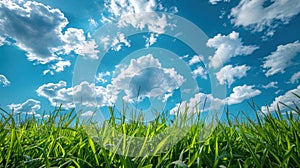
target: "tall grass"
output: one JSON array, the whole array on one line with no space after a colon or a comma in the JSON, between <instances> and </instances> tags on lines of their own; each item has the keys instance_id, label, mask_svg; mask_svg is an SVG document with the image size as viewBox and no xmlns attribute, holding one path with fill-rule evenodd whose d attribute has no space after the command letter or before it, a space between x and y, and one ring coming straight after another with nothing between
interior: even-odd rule
<instances>
[{"instance_id":1,"label":"tall grass","mask_svg":"<svg viewBox=\"0 0 300 168\"><path fill-rule=\"evenodd\" d=\"M172 127L167 122L167 117L161 116L151 123L147 125L139 122L125 122L124 118L119 120L112 115L110 119L105 122L106 127L101 127L103 135L121 134L124 139L119 142L117 148L110 148L116 150L106 150L109 148L103 148L103 144L115 143L104 137L100 143L96 139L86 132L87 128L80 121L73 110L66 114L61 114L61 108L56 109L48 118L39 119L33 118L18 122L15 114L9 113L2 109L3 113L0 123L0 167L122 167L126 168L135 167L147 168L154 167L300 167L300 109L296 104L292 107L285 105L290 109L284 112L279 107L275 113L262 114L254 104L250 104L256 116L255 120L250 119L245 113L246 121L240 121L236 119L230 119L228 110L226 114L228 121L223 123L218 123L211 135L202 139L201 138L204 123L200 120L191 125L186 135L177 143L173 146L169 148L163 153L158 152L164 144L174 139L170 136L163 137L157 146L146 145L149 139L160 133L165 131ZM125 151L122 156L117 153L118 148L122 148L129 146L134 148L135 144L127 144L130 143L124 136L141 137L147 137L141 143L140 153L134 157L130 157L130 154ZM154 155L147 155L147 150L154 150ZM113 108L109 110L113 115ZM106 128L113 128L113 130Z\"/></svg>"}]
</instances>

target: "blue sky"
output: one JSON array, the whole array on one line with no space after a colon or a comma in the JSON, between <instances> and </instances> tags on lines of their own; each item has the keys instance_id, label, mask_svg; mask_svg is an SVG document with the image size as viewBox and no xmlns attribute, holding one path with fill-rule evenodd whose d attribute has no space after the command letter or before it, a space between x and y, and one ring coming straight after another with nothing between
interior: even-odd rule
<instances>
[{"instance_id":1,"label":"blue sky","mask_svg":"<svg viewBox=\"0 0 300 168\"><path fill-rule=\"evenodd\" d=\"M201 108L206 98L209 105L205 107L205 112L221 110L227 104L231 113L236 116L240 110L254 116L248 104L253 99L262 111L266 112L266 104L272 112L279 101L290 105L297 99L292 93L300 93L300 2L296 0L283 1L253 0L232 1L228 0L190 0L186 1L148 0L135 1L131 0L93 1L75 0L42 0L38 1L4 0L0 3L0 106L5 109L13 109L18 113L40 116L51 111L60 104L67 110L75 107L83 110L83 116L90 116L95 109L104 109L112 104L121 109L123 99L133 108L138 107L148 114L153 108L169 110L172 114L186 106L195 107L198 102ZM195 112L192 107L189 112Z\"/></svg>"}]
</instances>

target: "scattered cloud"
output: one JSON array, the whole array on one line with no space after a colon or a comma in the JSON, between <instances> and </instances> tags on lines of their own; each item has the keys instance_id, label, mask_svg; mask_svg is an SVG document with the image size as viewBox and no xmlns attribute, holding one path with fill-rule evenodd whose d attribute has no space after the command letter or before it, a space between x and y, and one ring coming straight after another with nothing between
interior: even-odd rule
<instances>
[{"instance_id":1,"label":"scattered cloud","mask_svg":"<svg viewBox=\"0 0 300 168\"><path fill-rule=\"evenodd\" d=\"M95 113L95 111L86 111L86 112L81 114L80 116L85 117L89 117L94 115Z\"/></svg>"},{"instance_id":2,"label":"scattered cloud","mask_svg":"<svg viewBox=\"0 0 300 168\"><path fill-rule=\"evenodd\" d=\"M278 88L277 84L279 83L277 82L271 81L273 82L271 82L266 85L261 86L265 89L274 88Z\"/></svg>"},{"instance_id":3,"label":"scattered cloud","mask_svg":"<svg viewBox=\"0 0 300 168\"><path fill-rule=\"evenodd\" d=\"M219 34L212 38L208 40L207 45L209 47L215 48L216 50L213 56L209 56L209 60L210 60L209 66L214 68L218 68L220 67L227 62L233 57L235 57L241 55L249 55L253 53L259 47L252 45L244 46L242 40L239 36L239 33L238 33L234 31L228 35L223 35Z\"/></svg>"},{"instance_id":4,"label":"scattered cloud","mask_svg":"<svg viewBox=\"0 0 300 168\"><path fill-rule=\"evenodd\" d=\"M167 94L180 87L184 81L184 77L179 74L172 68L166 69L168 68L163 68L161 64L158 59L155 58L150 54L143 56L136 59L132 59L128 65L119 66L117 72L119 72L117 76L112 79L112 83L113 87L119 91L121 90L125 91L126 96L122 98L129 102L134 101L132 100L138 96L142 99L146 97L157 97L163 99L164 94Z\"/></svg>"},{"instance_id":5,"label":"scattered cloud","mask_svg":"<svg viewBox=\"0 0 300 168\"><path fill-rule=\"evenodd\" d=\"M272 36L274 33L273 29L278 26L279 23L284 24L288 24L291 18L296 15L300 13L300 0L293 0L277 1L273 0L269 1L261 0L241 0L239 4L231 10L230 18L231 16L231 22L236 26L242 26L246 28L250 28L252 30L256 32L260 32L267 29L268 30L267 35Z\"/></svg>"},{"instance_id":6,"label":"scattered cloud","mask_svg":"<svg viewBox=\"0 0 300 168\"><path fill-rule=\"evenodd\" d=\"M198 63L203 61L204 59L205 58L201 55L197 56L199 55L195 55L192 57L193 58L189 60L189 64L190 66Z\"/></svg>"},{"instance_id":7,"label":"scattered cloud","mask_svg":"<svg viewBox=\"0 0 300 168\"><path fill-rule=\"evenodd\" d=\"M230 0L209 0L209 3L212 3L210 4L215 5L220 2L230 2Z\"/></svg>"},{"instance_id":8,"label":"scattered cloud","mask_svg":"<svg viewBox=\"0 0 300 168\"><path fill-rule=\"evenodd\" d=\"M261 94L261 91L254 89L254 86L242 85L244 86L238 86L233 88L233 93L231 93L229 97L223 98L225 99L216 98L211 94L198 93L192 98L188 101L183 101L170 110L170 114L175 114L179 111L180 112L184 112L186 109L187 106L189 108L187 112L190 113L194 113L197 111L195 110L200 110L205 109L202 111L215 110L220 110L221 107L227 103L228 105L232 105L240 103L246 100ZM206 101L206 104L203 103Z\"/></svg>"},{"instance_id":9,"label":"scattered cloud","mask_svg":"<svg viewBox=\"0 0 300 168\"><path fill-rule=\"evenodd\" d=\"M233 88L233 93L231 93L229 97L226 99L229 105L237 104L243 102L243 101L251 98L261 94L261 91L257 89L256 88L255 90L253 85L243 85L241 86L237 86Z\"/></svg>"},{"instance_id":10,"label":"scattered cloud","mask_svg":"<svg viewBox=\"0 0 300 168\"><path fill-rule=\"evenodd\" d=\"M145 47L148 48L154 44L155 43L156 43L158 35L158 34L151 33L150 36L151 37L144 37L146 38L146 42Z\"/></svg>"},{"instance_id":11,"label":"scattered cloud","mask_svg":"<svg viewBox=\"0 0 300 168\"><path fill-rule=\"evenodd\" d=\"M128 41L123 33L119 33L118 36L113 39L111 47L112 50L117 51L121 50L122 46L130 47L131 46L129 41Z\"/></svg>"},{"instance_id":12,"label":"scattered cloud","mask_svg":"<svg viewBox=\"0 0 300 168\"><path fill-rule=\"evenodd\" d=\"M221 85L228 84L228 88L229 87L234 83L236 79L241 79L241 78L246 76L247 75L247 71L250 70L250 67L245 65L239 66L237 66L233 67L232 65L228 65L224 67L220 69L220 71L216 73L216 77L218 81Z\"/></svg>"},{"instance_id":13,"label":"scattered cloud","mask_svg":"<svg viewBox=\"0 0 300 168\"><path fill-rule=\"evenodd\" d=\"M280 73L284 73L286 68L293 64L292 62L293 58L297 56L300 52L300 45L299 41L295 41L295 42L284 45L280 45L278 46L276 51L272 52L271 55L266 56L264 59L264 61L262 66L265 70L264 71L266 76L268 77L280 72Z\"/></svg>"},{"instance_id":14,"label":"scattered cloud","mask_svg":"<svg viewBox=\"0 0 300 168\"><path fill-rule=\"evenodd\" d=\"M293 85L294 84L297 83L300 78L300 71L295 73L294 73L291 78L290 81Z\"/></svg>"},{"instance_id":15,"label":"scattered cloud","mask_svg":"<svg viewBox=\"0 0 300 168\"><path fill-rule=\"evenodd\" d=\"M207 79L207 74L208 74L206 70L201 66L198 67L198 68L192 71L193 77L195 78L199 76L204 79Z\"/></svg>"},{"instance_id":16,"label":"scattered cloud","mask_svg":"<svg viewBox=\"0 0 300 168\"><path fill-rule=\"evenodd\" d=\"M108 82L109 81L105 78L111 75L112 74L108 71L105 72L102 72L97 74L95 78L96 82L104 84Z\"/></svg>"},{"instance_id":17,"label":"scattered cloud","mask_svg":"<svg viewBox=\"0 0 300 168\"><path fill-rule=\"evenodd\" d=\"M0 46L5 45L3 44L7 43L6 38L1 36L0 37ZM1 34L0 33L0 35L1 35Z\"/></svg>"},{"instance_id":18,"label":"scattered cloud","mask_svg":"<svg viewBox=\"0 0 300 168\"><path fill-rule=\"evenodd\" d=\"M47 98L50 102L52 106L57 106L61 104L62 104L62 107L67 109L74 108L76 103L77 104L89 107L95 107L111 105L114 101L114 98L112 94L112 89L110 84L106 87L99 86L95 86L95 84L91 84L85 81L82 82L78 85L76 85L72 87L66 88L67 84L65 81L61 81L57 83L48 83L43 85L39 87L36 91L38 95L39 96Z\"/></svg>"},{"instance_id":19,"label":"scattered cloud","mask_svg":"<svg viewBox=\"0 0 300 168\"><path fill-rule=\"evenodd\" d=\"M0 1L0 35L14 40L14 45L23 50L26 51L27 59L30 61L34 61L38 63L45 64L52 62L56 63L61 61L63 56L73 52L76 54L92 58L95 58L95 55L91 55L84 52L83 50L88 43L85 38L83 30L74 28L65 28L69 21L59 9L55 9L41 3L32 1Z\"/></svg>"},{"instance_id":20,"label":"scattered cloud","mask_svg":"<svg viewBox=\"0 0 300 168\"><path fill-rule=\"evenodd\" d=\"M10 85L10 81L6 78L7 77L2 74L0 74L0 86L1 84L4 88L5 87Z\"/></svg>"},{"instance_id":21,"label":"scattered cloud","mask_svg":"<svg viewBox=\"0 0 300 168\"><path fill-rule=\"evenodd\" d=\"M299 100L293 93L300 95L300 85L298 85L297 88L288 91L283 95L279 96L275 98L271 105L267 107L268 106L262 106L261 111L265 113L269 112L268 111L267 109L269 108L270 113L271 112L275 112L273 111L277 110L277 105L279 105L280 109L283 110L290 110L287 107L280 103L283 103L289 106L294 107L294 102L299 108L300 106L300 104L298 100Z\"/></svg>"},{"instance_id":22,"label":"scattered cloud","mask_svg":"<svg viewBox=\"0 0 300 168\"><path fill-rule=\"evenodd\" d=\"M41 105L40 107L40 101L38 101L33 99L29 99L27 100L23 103L18 104L14 104L8 105L10 109L11 109L18 113L28 114L32 115L41 116L38 114L36 114L36 111L40 109Z\"/></svg>"}]
</instances>

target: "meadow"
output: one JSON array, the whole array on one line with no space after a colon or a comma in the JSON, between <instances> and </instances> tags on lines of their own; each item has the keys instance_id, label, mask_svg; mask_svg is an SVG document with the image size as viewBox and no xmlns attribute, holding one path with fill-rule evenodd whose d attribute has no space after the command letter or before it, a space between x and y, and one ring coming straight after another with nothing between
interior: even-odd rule
<instances>
[{"instance_id":1,"label":"meadow","mask_svg":"<svg viewBox=\"0 0 300 168\"><path fill-rule=\"evenodd\" d=\"M224 112L227 118L227 122L218 122L215 128L211 134L205 138L201 138L204 125L203 120L198 120L189 125L189 129L186 135L177 143L173 146L169 148L163 153L155 152L171 139L167 135L157 146L153 146L155 153L147 155L147 150L143 145L140 151L145 155L129 156L126 152L120 155L115 151L105 148L86 132L86 129L75 114L75 109L71 110L66 114L61 113L62 108L56 108L48 118L29 118L20 122L18 115L13 112L8 112L1 108L2 114L0 125L0 167L118 167L126 168L137 167L143 168L160 167L273 167L300 167L300 108L295 104L292 106L285 105L289 110L281 110L278 105L277 112L262 113L254 103L249 103L256 115L256 119L251 119L245 114L243 114L244 121L231 116L229 111ZM160 116L150 123L146 125L140 122L125 122L124 119L114 117L112 108L110 108L111 116L105 123L107 127L103 127L102 132L106 132L110 135L115 134L104 128L114 128L114 130L126 136L147 137L143 143L145 145L150 138L172 127L165 116ZM129 143L124 139L121 144L120 147ZM300 102L300 97L296 95L295 96Z\"/></svg>"}]
</instances>

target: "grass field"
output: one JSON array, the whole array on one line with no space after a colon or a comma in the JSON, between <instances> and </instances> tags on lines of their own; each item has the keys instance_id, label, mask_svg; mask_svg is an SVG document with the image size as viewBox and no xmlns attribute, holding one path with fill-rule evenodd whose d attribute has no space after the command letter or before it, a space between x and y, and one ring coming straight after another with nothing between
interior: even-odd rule
<instances>
[{"instance_id":1,"label":"grass field","mask_svg":"<svg viewBox=\"0 0 300 168\"><path fill-rule=\"evenodd\" d=\"M102 132L106 132L106 136L115 134L105 128L112 128L125 136L146 137L140 150L145 155L138 155L134 157L125 156L129 154L120 155L115 151L106 149L86 133L86 129L76 116L73 109L67 114L62 115L59 108L53 111L50 117L42 119L32 118L18 123L16 115L4 111L0 123L0 167L122 167L126 168L137 167L142 167L146 168L155 167L300 167L300 109L295 105L291 107L286 111L282 111L278 108L277 112L272 114L264 114L257 110L258 108L253 105L253 113L256 113L257 118L253 121L244 115L245 121L240 121L229 116L227 111L227 122L222 123L218 123L213 132L207 137L201 139L204 123L200 120L189 125L189 129L186 136L164 153L154 152L154 155L147 155L147 149L143 147L148 141L152 137L170 128L170 124L166 123L166 118L162 116L158 118L150 124L146 125L139 122L126 122L113 116L105 123L107 127L103 127ZM152 146L157 151L171 139L167 136L166 139L162 139L158 146ZM123 140L119 147L121 148L130 143Z\"/></svg>"}]
</instances>

